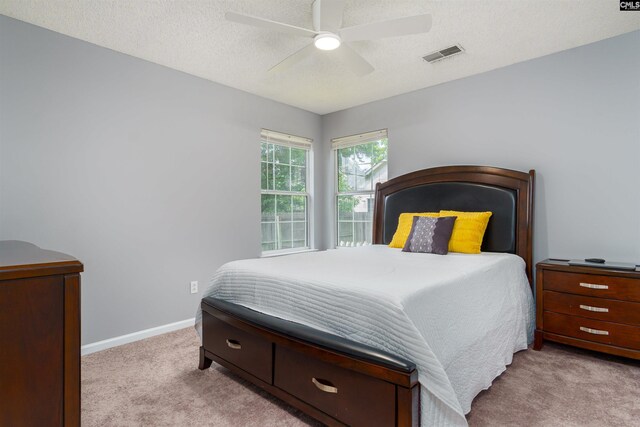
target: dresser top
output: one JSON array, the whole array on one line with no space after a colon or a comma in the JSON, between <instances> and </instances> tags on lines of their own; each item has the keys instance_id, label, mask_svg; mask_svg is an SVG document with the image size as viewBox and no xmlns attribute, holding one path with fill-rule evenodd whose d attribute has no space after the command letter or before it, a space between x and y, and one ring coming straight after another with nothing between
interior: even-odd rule
<instances>
[{"instance_id":1,"label":"dresser top","mask_svg":"<svg viewBox=\"0 0 640 427\"><path fill-rule=\"evenodd\" d=\"M83 271L83 267L82 263L73 257L63 253L42 249L35 245L27 242L12 240L0 241L0 279L11 279L44 275L75 273Z\"/></svg>"}]
</instances>

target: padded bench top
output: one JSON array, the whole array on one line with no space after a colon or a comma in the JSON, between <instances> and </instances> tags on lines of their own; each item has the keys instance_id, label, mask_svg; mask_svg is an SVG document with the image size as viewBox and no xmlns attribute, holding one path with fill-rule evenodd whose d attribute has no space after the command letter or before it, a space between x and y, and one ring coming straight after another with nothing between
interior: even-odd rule
<instances>
[{"instance_id":1,"label":"padded bench top","mask_svg":"<svg viewBox=\"0 0 640 427\"><path fill-rule=\"evenodd\" d=\"M415 364L390 353L350 340L294 322L261 313L243 306L212 297L205 297L202 301L202 310L208 312L207 306L211 307L239 318L251 324L277 333L281 335L310 343L319 347L358 359L387 367L396 370L409 373L416 369Z\"/></svg>"}]
</instances>

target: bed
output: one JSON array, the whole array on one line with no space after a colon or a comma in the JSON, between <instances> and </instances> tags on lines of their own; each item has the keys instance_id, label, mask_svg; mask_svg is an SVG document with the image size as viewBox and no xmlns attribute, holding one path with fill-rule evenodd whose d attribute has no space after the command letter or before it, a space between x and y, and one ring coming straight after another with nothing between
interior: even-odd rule
<instances>
[{"instance_id":1,"label":"bed","mask_svg":"<svg viewBox=\"0 0 640 427\"><path fill-rule=\"evenodd\" d=\"M532 218L534 171L526 173L491 167L453 166L416 171L376 186L373 246L232 262L219 269L202 301L196 322L202 338L199 369L207 369L214 361L328 425L465 425L471 401L480 390L487 388L510 362L514 352L527 348L533 327L533 306L530 286L532 269ZM480 255L450 254L446 256L406 253L388 247L401 213L441 210L492 211ZM354 264L366 267L355 275L348 273Z\"/></svg>"}]
</instances>

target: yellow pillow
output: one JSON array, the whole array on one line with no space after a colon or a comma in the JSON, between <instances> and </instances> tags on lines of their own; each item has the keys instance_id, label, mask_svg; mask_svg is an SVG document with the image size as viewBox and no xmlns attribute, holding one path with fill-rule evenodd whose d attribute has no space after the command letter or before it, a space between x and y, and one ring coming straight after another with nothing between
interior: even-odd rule
<instances>
[{"instance_id":1,"label":"yellow pillow","mask_svg":"<svg viewBox=\"0 0 640 427\"><path fill-rule=\"evenodd\" d=\"M413 216L434 217L439 217L439 213L435 212L426 212L424 213L402 213L399 217L398 226L394 235L391 242L390 241L389 247L394 248L403 248L410 233L413 223Z\"/></svg>"},{"instance_id":2,"label":"yellow pillow","mask_svg":"<svg viewBox=\"0 0 640 427\"><path fill-rule=\"evenodd\" d=\"M464 212L440 210L440 217L451 216L457 216L454 226L449 244L449 251L472 254L479 254L485 231L492 212Z\"/></svg>"}]
</instances>

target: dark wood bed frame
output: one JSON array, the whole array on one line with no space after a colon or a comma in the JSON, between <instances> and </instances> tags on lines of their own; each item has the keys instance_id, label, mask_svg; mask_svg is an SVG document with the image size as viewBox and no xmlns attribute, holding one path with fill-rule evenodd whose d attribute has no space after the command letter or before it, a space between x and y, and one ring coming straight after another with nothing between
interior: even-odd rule
<instances>
[{"instance_id":1,"label":"dark wood bed frame","mask_svg":"<svg viewBox=\"0 0 640 427\"><path fill-rule=\"evenodd\" d=\"M203 344L200 348L200 370L208 369L214 361L291 405L299 409L327 425L398 426L417 426L420 422L420 390L417 371L411 363L338 337L334 346L330 335L318 331L318 339L314 339L313 329L298 325L291 328L284 321L229 303L205 297L201 305L203 312ZM532 285L532 247L534 171L527 173L486 166L449 166L416 171L377 185L373 223L373 244L385 244L384 229L385 203L388 197L404 190L436 183L466 183L511 190L515 196L515 253L525 260L528 279Z\"/></svg>"}]
</instances>

